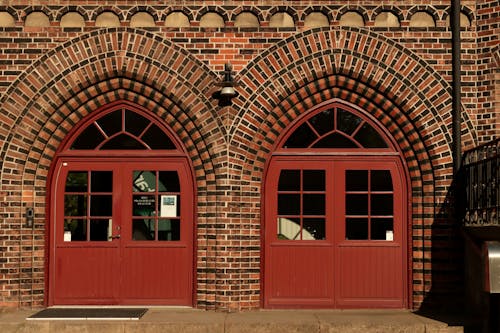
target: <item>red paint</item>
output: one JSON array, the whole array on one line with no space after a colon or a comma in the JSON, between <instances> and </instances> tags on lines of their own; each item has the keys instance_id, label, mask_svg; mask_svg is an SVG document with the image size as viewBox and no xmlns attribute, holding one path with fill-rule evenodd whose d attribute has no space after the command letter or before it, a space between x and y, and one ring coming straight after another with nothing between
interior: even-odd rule
<instances>
[{"instance_id":1,"label":"red paint","mask_svg":"<svg viewBox=\"0 0 500 333\"><path fill-rule=\"evenodd\" d=\"M269 168L265 196L266 207L265 222L264 306L270 308L403 308L407 307L406 244L406 188L398 157L327 156L289 157L281 156L273 159ZM324 240L282 240L277 238L277 186L280 173L283 169L303 169L325 170L326 178L326 236ZM394 241L378 240L346 240L345 219L345 170L388 170L391 174L394 190L393 198L394 202Z\"/></svg>"}]
</instances>

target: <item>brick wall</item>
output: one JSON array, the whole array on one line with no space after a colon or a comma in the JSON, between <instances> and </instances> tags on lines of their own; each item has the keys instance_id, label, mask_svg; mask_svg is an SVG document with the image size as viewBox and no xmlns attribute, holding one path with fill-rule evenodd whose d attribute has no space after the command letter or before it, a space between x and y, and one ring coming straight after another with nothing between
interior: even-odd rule
<instances>
[{"instance_id":1,"label":"brick wall","mask_svg":"<svg viewBox=\"0 0 500 333\"><path fill-rule=\"evenodd\" d=\"M230 2L186 1L177 3L148 1L141 7L130 1L0 1L0 12L8 12L15 20L14 26L0 28L0 122L1 163L0 214L0 305L23 306L40 306L44 304L46 277L47 185L50 165L58 147L71 128L93 109L117 99L128 99L144 105L164 119L184 143L195 172L197 192L197 262L196 303L200 308L236 310L260 307L261 229L261 191L265 165L279 137L294 120L314 105L328 98L340 98L361 106L383 124L397 141L409 171L411 192L411 262L413 286L410 304L418 309L434 294L438 300L459 294L461 286L461 246L453 222L448 219L447 201L451 178L451 88L451 35L446 23L449 5L447 1L358 1L354 2L310 1L288 3L237 1ZM471 147L498 135L498 108L495 104L498 93L498 1L462 1L463 11L473 23L462 30L463 78L463 147ZM220 107L212 97L223 66L227 61L233 64L240 94L229 107ZM166 27L162 23L172 10L181 10L190 20L191 27L176 28ZM95 28L96 18L104 10L112 11L121 19L120 28ZM376 15L385 10L392 10L400 19L400 27L373 27ZM357 10L365 20L365 28L339 26L340 16L348 10ZM311 30L304 27L305 19L310 12L322 12L329 18L330 26ZM218 12L227 21L224 28L199 27L201 18L208 10ZM84 27L62 28L58 22L67 10L79 12L85 21ZM140 29L130 28L131 16L140 11L149 12L157 26ZM295 27L271 28L269 23L273 13L285 11L295 19ZM411 15L426 10L436 21L436 27L410 27ZM234 27L236 15L249 10L259 18L260 27ZM47 27L25 26L25 18L32 12L42 12L50 19ZM35 207L35 226L33 230L24 226L24 207Z\"/></svg>"}]
</instances>

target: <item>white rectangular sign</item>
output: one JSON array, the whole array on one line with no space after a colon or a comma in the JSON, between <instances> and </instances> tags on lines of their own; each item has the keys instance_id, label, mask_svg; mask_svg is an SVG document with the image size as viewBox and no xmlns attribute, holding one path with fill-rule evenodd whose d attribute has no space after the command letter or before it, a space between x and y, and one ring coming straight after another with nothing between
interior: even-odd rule
<instances>
[{"instance_id":1,"label":"white rectangular sign","mask_svg":"<svg viewBox=\"0 0 500 333\"><path fill-rule=\"evenodd\" d=\"M175 195L161 195L161 205L160 216L163 217L176 217L177 215L177 196Z\"/></svg>"}]
</instances>

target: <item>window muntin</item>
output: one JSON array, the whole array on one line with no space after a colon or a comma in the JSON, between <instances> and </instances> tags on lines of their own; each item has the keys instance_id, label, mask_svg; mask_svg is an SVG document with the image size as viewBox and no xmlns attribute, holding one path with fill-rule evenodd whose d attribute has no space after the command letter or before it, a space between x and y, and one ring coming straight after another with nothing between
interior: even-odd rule
<instances>
[{"instance_id":1,"label":"window muntin","mask_svg":"<svg viewBox=\"0 0 500 333\"><path fill-rule=\"evenodd\" d=\"M318 113L314 114L297 127L286 139L282 147L285 149L302 148L331 149L385 149L390 148L382 136L369 122L347 108L341 105L336 103Z\"/></svg>"},{"instance_id":2,"label":"window muntin","mask_svg":"<svg viewBox=\"0 0 500 333\"><path fill-rule=\"evenodd\" d=\"M136 241L180 241L181 218L180 209L180 184L178 175L176 171L137 170L133 172L132 215L132 239Z\"/></svg>"},{"instance_id":3,"label":"window muntin","mask_svg":"<svg viewBox=\"0 0 500 333\"><path fill-rule=\"evenodd\" d=\"M111 171L69 171L66 178L64 198L64 225L65 241L110 241L109 236L111 232L113 211L112 201L113 181L113 175Z\"/></svg>"},{"instance_id":4,"label":"window muntin","mask_svg":"<svg viewBox=\"0 0 500 333\"><path fill-rule=\"evenodd\" d=\"M167 133L163 130L149 118L126 108L120 108L104 114L90 123L76 138L70 145L70 150L175 150L177 147Z\"/></svg>"},{"instance_id":5,"label":"window muntin","mask_svg":"<svg viewBox=\"0 0 500 333\"><path fill-rule=\"evenodd\" d=\"M394 236L394 192L391 174L390 170L345 170L345 240L392 240Z\"/></svg>"},{"instance_id":6,"label":"window muntin","mask_svg":"<svg viewBox=\"0 0 500 333\"><path fill-rule=\"evenodd\" d=\"M324 240L326 237L326 201L325 170L282 169L278 180L277 231L277 238L283 240Z\"/></svg>"}]
</instances>

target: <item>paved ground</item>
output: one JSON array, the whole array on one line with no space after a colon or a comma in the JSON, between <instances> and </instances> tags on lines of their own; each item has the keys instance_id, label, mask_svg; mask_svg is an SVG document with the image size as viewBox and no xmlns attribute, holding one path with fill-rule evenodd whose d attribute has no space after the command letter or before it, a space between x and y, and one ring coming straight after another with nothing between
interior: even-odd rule
<instances>
[{"instance_id":1,"label":"paved ground","mask_svg":"<svg viewBox=\"0 0 500 333\"><path fill-rule=\"evenodd\" d=\"M190 309L150 308L146 314L139 320L121 321L49 321L45 320L39 321L25 320L36 310L14 310L0 311L0 333L105 333L206 333L338 333L394 333L398 332L411 333L459 333L464 332L464 327L449 325L445 322L435 320L414 314L409 311L365 310L289 310L285 311L277 310L265 310L235 313L225 313Z\"/></svg>"}]
</instances>

